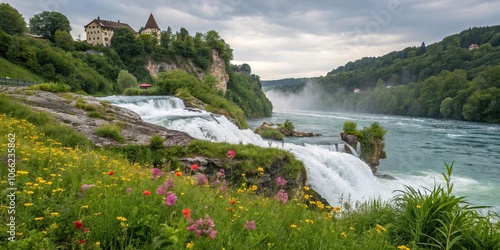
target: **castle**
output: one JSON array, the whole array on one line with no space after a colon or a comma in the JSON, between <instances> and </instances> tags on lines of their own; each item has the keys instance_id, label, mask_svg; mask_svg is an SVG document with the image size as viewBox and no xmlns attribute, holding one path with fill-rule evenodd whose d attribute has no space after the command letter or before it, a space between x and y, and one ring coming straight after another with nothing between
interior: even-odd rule
<instances>
[{"instance_id":1,"label":"castle","mask_svg":"<svg viewBox=\"0 0 500 250\"><path fill-rule=\"evenodd\" d=\"M159 39L161 34L161 30L158 25L152 13L151 13L147 21L145 26L139 31L141 32L136 32L131 26L118 20L117 22L113 21L100 19L99 16L88 24L84 26L86 34L87 40L86 38L87 44L92 46L97 45L102 45L107 47L111 45L111 39L113 35L115 30L121 28L126 28L130 29L133 33L137 35L142 34L149 34Z\"/></svg>"}]
</instances>

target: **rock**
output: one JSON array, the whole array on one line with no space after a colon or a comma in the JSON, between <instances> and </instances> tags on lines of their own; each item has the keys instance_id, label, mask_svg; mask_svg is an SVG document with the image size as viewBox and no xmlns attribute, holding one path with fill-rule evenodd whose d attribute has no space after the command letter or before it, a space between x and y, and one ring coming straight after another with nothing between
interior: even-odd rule
<instances>
[{"instance_id":1,"label":"rock","mask_svg":"<svg viewBox=\"0 0 500 250\"><path fill-rule=\"evenodd\" d=\"M58 94L42 91L31 91L35 94L29 95L23 95L24 87L7 87L4 91L11 96L20 99L25 104L36 110L42 111L50 114L59 121L69 125L87 137L94 145L102 147L111 146L121 146L126 144L149 145L152 135L160 135L164 140L164 146L186 145L194 139L186 133L169 129L156 125L145 122L141 119L139 115L127 109L112 105L107 102L101 101L93 97L80 95L72 93ZM111 139L98 136L95 132L99 126L110 123L115 124L122 128L121 134L127 141L123 144ZM98 111L103 118L89 117L89 111L76 107L77 99L89 107Z\"/></svg>"},{"instance_id":2,"label":"rock","mask_svg":"<svg viewBox=\"0 0 500 250\"><path fill-rule=\"evenodd\" d=\"M272 129L277 131L285 136L294 137L309 137L320 136L322 135L318 133L306 132L295 131L294 129L288 128L280 128L274 124L269 122L263 122L263 124L256 129L255 132L256 133L262 136L262 132L266 129ZM271 139L278 139L276 138L268 138Z\"/></svg>"},{"instance_id":3,"label":"rock","mask_svg":"<svg viewBox=\"0 0 500 250\"><path fill-rule=\"evenodd\" d=\"M380 164L380 159L386 159L386 154L383 148L383 141L377 138L372 138L371 145L373 145L371 149L367 150L367 151L372 153L369 155L361 155L360 158L368 164L374 174L377 172L377 168ZM343 131L340 135L342 140L347 143L351 147L345 146L345 152L348 153L353 154L350 147L356 149L359 142L360 142L358 137L354 135L348 134Z\"/></svg>"},{"instance_id":4,"label":"rock","mask_svg":"<svg viewBox=\"0 0 500 250\"><path fill-rule=\"evenodd\" d=\"M377 177L382 179L391 180L396 180L396 178L388 174L385 174L381 175L374 175Z\"/></svg>"}]
</instances>

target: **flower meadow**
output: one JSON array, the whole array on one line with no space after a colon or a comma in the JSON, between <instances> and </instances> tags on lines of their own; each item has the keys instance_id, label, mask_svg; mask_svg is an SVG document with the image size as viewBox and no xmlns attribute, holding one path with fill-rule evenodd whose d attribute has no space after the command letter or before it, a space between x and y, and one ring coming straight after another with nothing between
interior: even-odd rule
<instances>
[{"instance_id":1,"label":"flower meadow","mask_svg":"<svg viewBox=\"0 0 500 250\"><path fill-rule=\"evenodd\" d=\"M281 176L274 181L273 196L267 197L256 194L258 186L244 178L236 184L225 176L226 168L208 176L200 172L202 166L194 165L181 169L171 169L167 166L153 166L129 162L125 157L114 151L87 147L79 148L62 147L61 143L50 138L28 121L0 114L0 134L2 139L0 157L6 166L7 144L7 134L16 133L15 222L15 240L11 241L2 239L0 249L410 249L431 248L442 249L437 245L422 245L403 230L394 218L405 218L407 225L413 225L411 213L421 211L431 204L425 203L425 197L400 197L400 207L379 201L352 204L348 197L331 206L313 199L313 192L307 186L290 194L285 191L286 179ZM2 167L0 183L2 194L1 218L6 220L12 215L8 213L7 168ZM481 222L483 237L477 239L489 239L492 247L499 238L498 225ZM232 150L221 156L231 162L238 152ZM0 235L5 235L9 228L3 220L0 226ZM256 172L263 174L265 170L255 165Z\"/></svg>"}]
</instances>

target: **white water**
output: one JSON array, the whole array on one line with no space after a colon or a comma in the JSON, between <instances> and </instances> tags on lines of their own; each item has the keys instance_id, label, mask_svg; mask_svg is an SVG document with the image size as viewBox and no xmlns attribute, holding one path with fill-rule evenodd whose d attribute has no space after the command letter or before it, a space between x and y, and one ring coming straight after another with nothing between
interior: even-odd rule
<instances>
[{"instance_id":1,"label":"white water","mask_svg":"<svg viewBox=\"0 0 500 250\"><path fill-rule=\"evenodd\" d=\"M308 185L321 195L332 205L336 205L341 196L345 197L350 196L353 201L379 197L387 200L393 195L392 191L403 187L398 181L390 182L378 179L372 174L369 166L359 159L352 155L340 152L336 152L334 144L329 147L311 144L298 145L291 143L278 143L263 140L260 136L255 134L250 130L241 130L223 116L214 115L208 112L186 110L180 99L173 97L107 97L102 99L131 110L139 114L145 121L164 126L168 128L186 132L195 138L208 140L216 142L222 142L252 144L264 147L282 147L292 153L305 164L307 173ZM342 143L338 148L344 148Z\"/></svg>"}]
</instances>

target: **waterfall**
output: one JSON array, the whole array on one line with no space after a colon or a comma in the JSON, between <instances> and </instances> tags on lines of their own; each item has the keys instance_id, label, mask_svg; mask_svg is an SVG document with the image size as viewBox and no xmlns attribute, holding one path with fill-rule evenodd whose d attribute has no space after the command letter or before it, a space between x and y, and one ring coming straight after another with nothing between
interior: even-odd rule
<instances>
[{"instance_id":1,"label":"waterfall","mask_svg":"<svg viewBox=\"0 0 500 250\"><path fill-rule=\"evenodd\" d=\"M373 175L369 166L355 156L337 151L337 147L329 148L313 144L299 145L288 143L266 141L249 129L241 130L223 116L216 115L203 111L185 109L181 99L173 97L106 97L100 99L109 101L117 105L131 110L137 113L146 121L172 129L186 132L195 138L208 140L216 142L226 142L234 144L251 144L263 147L278 147L293 153L297 159L302 161L306 168L308 185L325 198L330 204L335 205L341 196L346 197L350 194L352 200L360 200L380 196L384 198L390 198L392 190L381 194L379 190L384 189L379 182ZM352 152L356 154L356 150L351 148Z\"/></svg>"}]
</instances>

